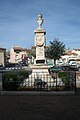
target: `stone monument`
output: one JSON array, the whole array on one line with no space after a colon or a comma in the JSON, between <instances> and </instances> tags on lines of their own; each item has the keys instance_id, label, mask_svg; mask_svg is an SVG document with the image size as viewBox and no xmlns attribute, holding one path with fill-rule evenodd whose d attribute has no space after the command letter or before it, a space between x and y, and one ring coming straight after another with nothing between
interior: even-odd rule
<instances>
[{"instance_id":1,"label":"stone monument","mask_svg":"<svg viewBox=\"0 0 80 120\"><path fill-rule=\"evenodd\" d=\"M35 30L34 29L35 36L34 41L35 39L36 53L36 57L35 61L33 65L30 65L31 70L32 68L32 73L30 77L31 78L32 76L33 80L35 75L35 78L42 78L40 79L44 80L44 75L47 79L48 74L49 76L48 70L49 66L46 64L45 53L46 37L45 39L46 30L42 28L43 21L43 17L42 14L39 14L37 20L38 24L38 28Z\"/></svg>"},{"instance_id":2,"label":"stone monument","mask_svg":"<svg viewBox=\"0 0 80 120\"><path fill-rule=\"evenodd\" d=\"M38 64L42 64L46 63L45 56L45 46L46 38L45 37L46 31L42 28L43 18L42 14L39 14L37 19L38 25L38 27L35 31L34 29L35 36L34 41L35 39L36 53L36 58L35 63Z\"/></svg>"}]
</instances>

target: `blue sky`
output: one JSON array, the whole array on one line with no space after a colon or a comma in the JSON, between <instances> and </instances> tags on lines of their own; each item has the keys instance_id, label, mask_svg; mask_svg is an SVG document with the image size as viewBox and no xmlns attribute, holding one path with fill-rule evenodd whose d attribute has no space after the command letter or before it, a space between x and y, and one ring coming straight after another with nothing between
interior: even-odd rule
<instances>
[{"instance_id":1,"label":"blue sky","mask_svg":"<svg viewBox=\"0 0 80 120\"><path fill-rule=\"evenodd\" d=\"M42 25L45 30L46 28L46 42L47 46L52 40L53 42L54 38L57 38L66 45L66 48L72 48L70 49L76 48L80 48L80 0L0 0L0 47L2 47L8 49L15 45L21 46L25 48L30 48L35 45L34 40L34 35L35 37L34 30L35 28L36 30L38 26L37 21L37 16L39 13L43 14L44 23Z\"/></svg>"}]
</instances>

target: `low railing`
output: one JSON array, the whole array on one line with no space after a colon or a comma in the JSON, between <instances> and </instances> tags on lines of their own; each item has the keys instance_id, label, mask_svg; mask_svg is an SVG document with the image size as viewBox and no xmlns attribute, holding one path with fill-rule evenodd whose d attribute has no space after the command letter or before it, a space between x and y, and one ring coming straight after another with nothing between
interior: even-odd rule
<instances>
[{"instance_id":1,"label":"low railing","mask_svg":"<svg viewBox=\"0 0 80 120\"><path fill-rule=\"evenodd\" d=\"M14 80L13 78L9 78L9 80L5 78L5 79L6 80L2 79L2 90L5 91L74 91L75 93L76 89L76 73L72 71L68 71L70 72L58 72L58 73L56 72L52 74L46 73L32 73L31 76L30 74L28 78L21 80L16 80L16 79ZM3 73L3 77L6 74L8 73Z\"/></svg>"}]
</instances>

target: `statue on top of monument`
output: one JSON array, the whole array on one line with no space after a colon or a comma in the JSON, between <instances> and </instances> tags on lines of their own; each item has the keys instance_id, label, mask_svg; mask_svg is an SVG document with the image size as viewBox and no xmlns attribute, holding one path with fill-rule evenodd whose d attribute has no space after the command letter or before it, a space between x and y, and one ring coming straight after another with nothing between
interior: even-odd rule
<instances>
[{"instance_id":1,"label":"statue on top of monument","mask_svg":"<svg viewBox=\"0 0 80 120\"><path fill-rule=\"evenodd\" d=\"M38 20L37 18L38 25L38 29L42 28L43 19L42 16L43 18L42 14L38 14Z\"/></svg>"}]
</instances>

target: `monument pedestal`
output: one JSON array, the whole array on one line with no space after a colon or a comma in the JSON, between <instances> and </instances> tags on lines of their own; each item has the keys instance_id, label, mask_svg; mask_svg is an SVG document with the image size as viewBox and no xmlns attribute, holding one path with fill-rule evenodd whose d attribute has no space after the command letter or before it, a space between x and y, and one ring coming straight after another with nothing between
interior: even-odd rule
<instances>
[{"instance_id":1,"label":"monument pedestal","mask_svg":"<svg viewBox=\"0 0 80 120\"><path fill-rule=\"evenodd\" d=\"M48 68L51 67L45 64L39 64L37 65L30 65L30 67L32 70L32 75L30 76L34 76L33 77L41 79L42 81L46 81L44 80L47 79L49 76Z\"/></svg>"},{"instance_id":2,"label":"monument pedestal","mask_svg":"<svg viewBox=\"0 0 80 120\"><path fill-rule=\"evenodd\" d=\"M35 36L34 40L35 39L36 52L36 56L35 63L37 64L41 63L40 64L44 63L45 64L46 63L45 56L45 44L46 40L45 36L46 32L43 28L39 28L35 30L34 29Z\"/></svg>"},{"instance_id":3,"label":"monument pedestal","mask_svg":"<svg viewBox=\"0 0 80 120\"><path fill-rule=\"evenodd\" d=\"M43 64L40 64L36 65L30 65L30 69L31 68L33 72L43 72L41 73L45 72L48 73L48 69L50 66Z\"/></svg>"}]
</instances>

